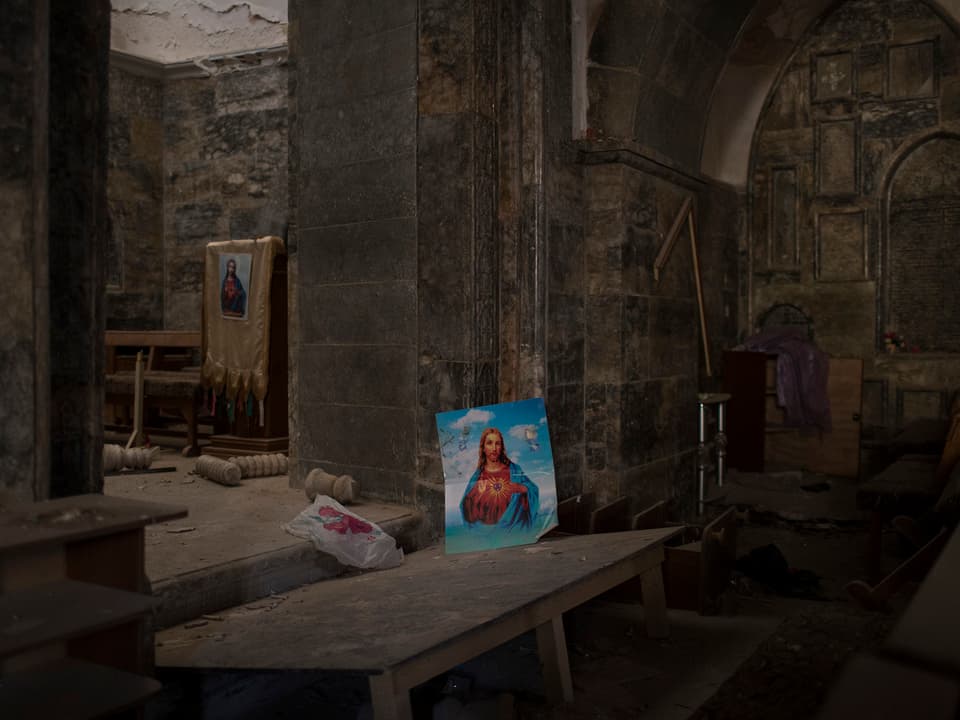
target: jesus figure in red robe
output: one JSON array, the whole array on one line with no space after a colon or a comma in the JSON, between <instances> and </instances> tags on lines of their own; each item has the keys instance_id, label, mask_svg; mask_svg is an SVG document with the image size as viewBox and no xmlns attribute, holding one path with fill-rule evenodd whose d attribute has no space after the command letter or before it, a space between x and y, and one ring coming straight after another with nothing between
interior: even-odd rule
<instances>
[{"instance_id":1,"label":"jesus figure in red robe","mask_svg":"<svg viewBox=\"0 0 960 720\"><path fill-rule=\"evenodd\" d=\"M484 429L480 441L477 468L467 485L465 493L460 505L463 518L467 524L497 525L504 529L529 529L537 513L539 492L535 484L530 481L517 464L511 461L505 454L503 438L499 430L493 427Z\"/></svg>"}]
</instances>

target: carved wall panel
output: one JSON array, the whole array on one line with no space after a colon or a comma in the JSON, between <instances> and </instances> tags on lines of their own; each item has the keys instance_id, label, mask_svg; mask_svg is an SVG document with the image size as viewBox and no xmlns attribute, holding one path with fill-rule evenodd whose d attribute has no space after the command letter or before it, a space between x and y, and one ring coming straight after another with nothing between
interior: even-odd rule
<instances>
[{"instance_id":1,"label":"carved wall panel","mask_svg":"<svg viewBox=\"0 0 960 720\"><path fill-rule=\"evenodd\" d=\"M944 137L930 141L916 149L899 167L890 190L886 267L885 275L887 310L885 327L899 332L913 345L924 351L959 352L960 347L960 255L957 251L957 239L960 235L960 139Z\"/></svg>"},{"instance_id":2,"label":"carved wall panel","mask_svg":"<svg viewBox=\"0 0 960 720\"><path fill-rule=\"evenodd\" d=\"M888 388L889 382L884 378L864 378L862 385L862 410L861 414L864 426L883 426L887 424Z\"/></svg>"},{"instance_id":3,"label":"carved wall panel","mask_svg":"<svg viewBox=\"0 0 960 720\"><path fill-rule=\"evenodd\" d=\"M770 170L770 197L768 251L768 260L771 268L790 269L797 267L799 260L798 221L799 186L797 167L781 167Z\"/></svg>"},{"instance_id":4,"label":"carved wall panel","mask_svg":"<svg viewBox=\"0 0 960 720\"><path fill-rule=\"evenodd\" d=\"M866 279L868 275L866 233L866 213L861 209L825 212L818 215L816 233L816 257L817 279L821 281L854 281Z\"/></svg>"},{"instance_id":5,"label":"carved wall panel","mask_svg":"<svg viewBox=\"0 0 960 720\"><path fill-rule=\"evenodd\" d=\"M948 399L946 390L932 390L924 388L910 388L898 387L896 393L896 399L897 424L901 426L912 420L923 418L940 418L946 416Z\"/></svg>"},{"instance_id":6,"label":"carved wall panel","mask_svg":"<svg viewBox=\"0 0 960 720\"><path fill-rule=\"evenodd\" d=\"M859 151L857 122L853 119L817 123L817 192L822 195L852 195L857 193L859 185L858 159Z\"/></svg>"},{"instance_id":7,"label":"carved wall panel","mask_svg":"<svg viewBox=\"0 0 960 720\"><path fill-rule=\"evenodd\" d=\"M814 76L812 85L814 102L821 102L835 99L852 97L855 90L855 71L854 56L850 51L817 55L814 60L813 65Z\"/></svg>"},{"instance_id":8,"label":"carved wall panel","mask_svg":"<svg viewBox=\"0 0 960 720\"><path fill-rule=\"evenodd\" d=\"M887 75L888 79L887 98L894 99L934 97L938 92L938 74L935 61L936 46L934 41L925 41L917 43L888 47L887 66Z\"/></svg>"}]
</instances>

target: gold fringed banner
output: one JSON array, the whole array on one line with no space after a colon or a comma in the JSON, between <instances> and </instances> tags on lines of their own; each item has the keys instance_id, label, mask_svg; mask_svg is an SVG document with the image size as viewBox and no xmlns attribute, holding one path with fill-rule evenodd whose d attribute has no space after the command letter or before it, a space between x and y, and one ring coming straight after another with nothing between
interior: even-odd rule
<instances>
[{"instance_id":1,"label":"gold fringed banner","mask_svg":"<svg viewBox=\"0 0 960 720\"><path fill-rule=\"evenodd\" d=\"M245 402L250 392L260 402L267 394L269 353L270 289L274 257L284 252L282 240L274 235L257 239L234 240L209 243L206 248L205 267L205 288L203 301L204 355L201 373L205 384L227 400Z\"/></svg>"}]
</instances>

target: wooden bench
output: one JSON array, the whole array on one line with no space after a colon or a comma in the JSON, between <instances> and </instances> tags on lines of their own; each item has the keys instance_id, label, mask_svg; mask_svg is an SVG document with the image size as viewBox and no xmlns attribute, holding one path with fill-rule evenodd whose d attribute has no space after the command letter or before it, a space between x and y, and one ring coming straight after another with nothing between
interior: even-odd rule
<instances>
[{"instance_id":1,"label":"wooden bench","mask_svg":"<svg viewBox=\"0 0 960 720\"><path fill-rule=\"evenodd\" d=\"M201 333L197 331L165 331L107 331L105 335L105 403L124 410L124 420L129 420L128 409L134 405L135 387L135 367L137 351L145 352L146 358L144 373L144 409L177 411L187 424L186 443L182 450L183 454L190 456L198 454L197 418L203 402L203 392L199 367L196 363L201 343Z\"/></svg>"},{"instance_id":2,"label":"wooden bench","mask_svg":"<svg viewBox=\"0 0 960 720\"><path fill-rule=\"evenodd\" d=\"M410 689L530 630L535 629L548 697L556 702L571 701L573 693L562 614L638 575L642 581L647 634L661 638L667 631L662 579L663 543L683 530L679 526L640 531L550 538L534 544L484 552L447 555L435 546L410 554L400 567L310 585L287 594L287 600L266 615L241 611L222 613L215 637L180 626L158 634L157 665L167 668L349 671L368 675L375 719L411 719Z\"/></svg>"},{"instance_id":3,"label":"wooden bench","mask_svg":"<svg viewBox=\"0 0 960 720\"><path fill-rule=\"evenodd\" d=\"M854 717L875 718L923 718L933 720L955 720L960 712L960 624L956 620L957 609L960 605L960 577L957 572L960 561L960 533L945 531L938 558L888 637L874 652L858 654L847 664L818 716L822 720L837 720ZM951 501L955 507L958 499L954 496Z\"/></svg>"},{"instance_id":4,"label":"wooden bench","mask_svg":"<svg viewBox=\"0 0 960 720\"><path fill-rule=\"evenodd\" d=\"M846 590L859 605L869 610L885 610L890 597L907 582L923 580L928 570L938 558L951 533L960 520L960 464L956 464L946 481L933 508L924 515L923 522L919 522L913 518L903 515L893 518L893 525L906 541L913 545L915 552L873 586L858 579L847 584Z\"/></svg>"},{"instance_id":5,"label":"wooden bench","mask_svg":"<svg viewBox=\"0 0 960 720\"><path fill-rule=\"evenodd\" d=\"M952 468L960 457L960 408L954 407L955 412L950 420L932 419L914 421L891 441L890 446L891 463L861 484L857 491L857 508L870 512L870 523L867 556L867 577L872 582L877 582L880 578L882 536L885 525L899 516L915 517L930 510L941 496Z\"/></svg>"},{"instance_id":6,"label":"wooden bench","mask_svg":"<svg viewBox=\"0 0 960 720\"><path fill-rule=\"evenodd\" d=\"M152 677L153 655L150 617L158 601L150 595L144 573L144 526L186 516L186 508L96 495L77 495L35 503L10 505L0 509L0 714L5 718L50 718L143 717L134 711L161 687ZM116 715L132 708L133 715Z\"/></svg>"}]
</instances>

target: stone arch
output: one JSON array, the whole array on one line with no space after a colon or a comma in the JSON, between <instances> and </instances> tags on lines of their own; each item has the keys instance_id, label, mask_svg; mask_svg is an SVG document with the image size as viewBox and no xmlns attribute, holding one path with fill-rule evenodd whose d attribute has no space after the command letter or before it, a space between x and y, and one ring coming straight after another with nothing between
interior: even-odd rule
<instances>
[{"instance_id":1,"label":"stone arch","mask_svg":"<svg viewBox=\"0 0 960 720\"><path fill-rule=\"evenodd\" d=\"M817 22L845 0L757 0L728 56L727 61L714 86L706 120L699 170L707 176L740 188L746 187L750 170L750 148L764 108L804 36ZM955 30L960 29L960 0L921 0Z\"/></svg>"},{"instance_id":2,"label":"stone arch","mask_svg":"<svg viewBox=\"0 0 960 720\"><path fill-rule=\"evenodd\" d=\"M757 325L759 331L781 328L801 329L809 340L814 340L814 319L799 305L787 302L780 302L772 305L759 315Z\"/></svg>"},{"instance_id":3,"label":"stone arch","mask_svg":"<svg viewBox=\"0 0 960 720\"><path fill-rule=\"evenodd\" d=\"M960 352L960 309L960 277L960 255L956 248L960 230L960 133L938 132L919 139L903 149L888 169L883 196L883 220L879 277L881 285L877 333L878 349L886 330L895 331L906 338L907 344L926 352Z\"/></svg>"}]
</instances>

